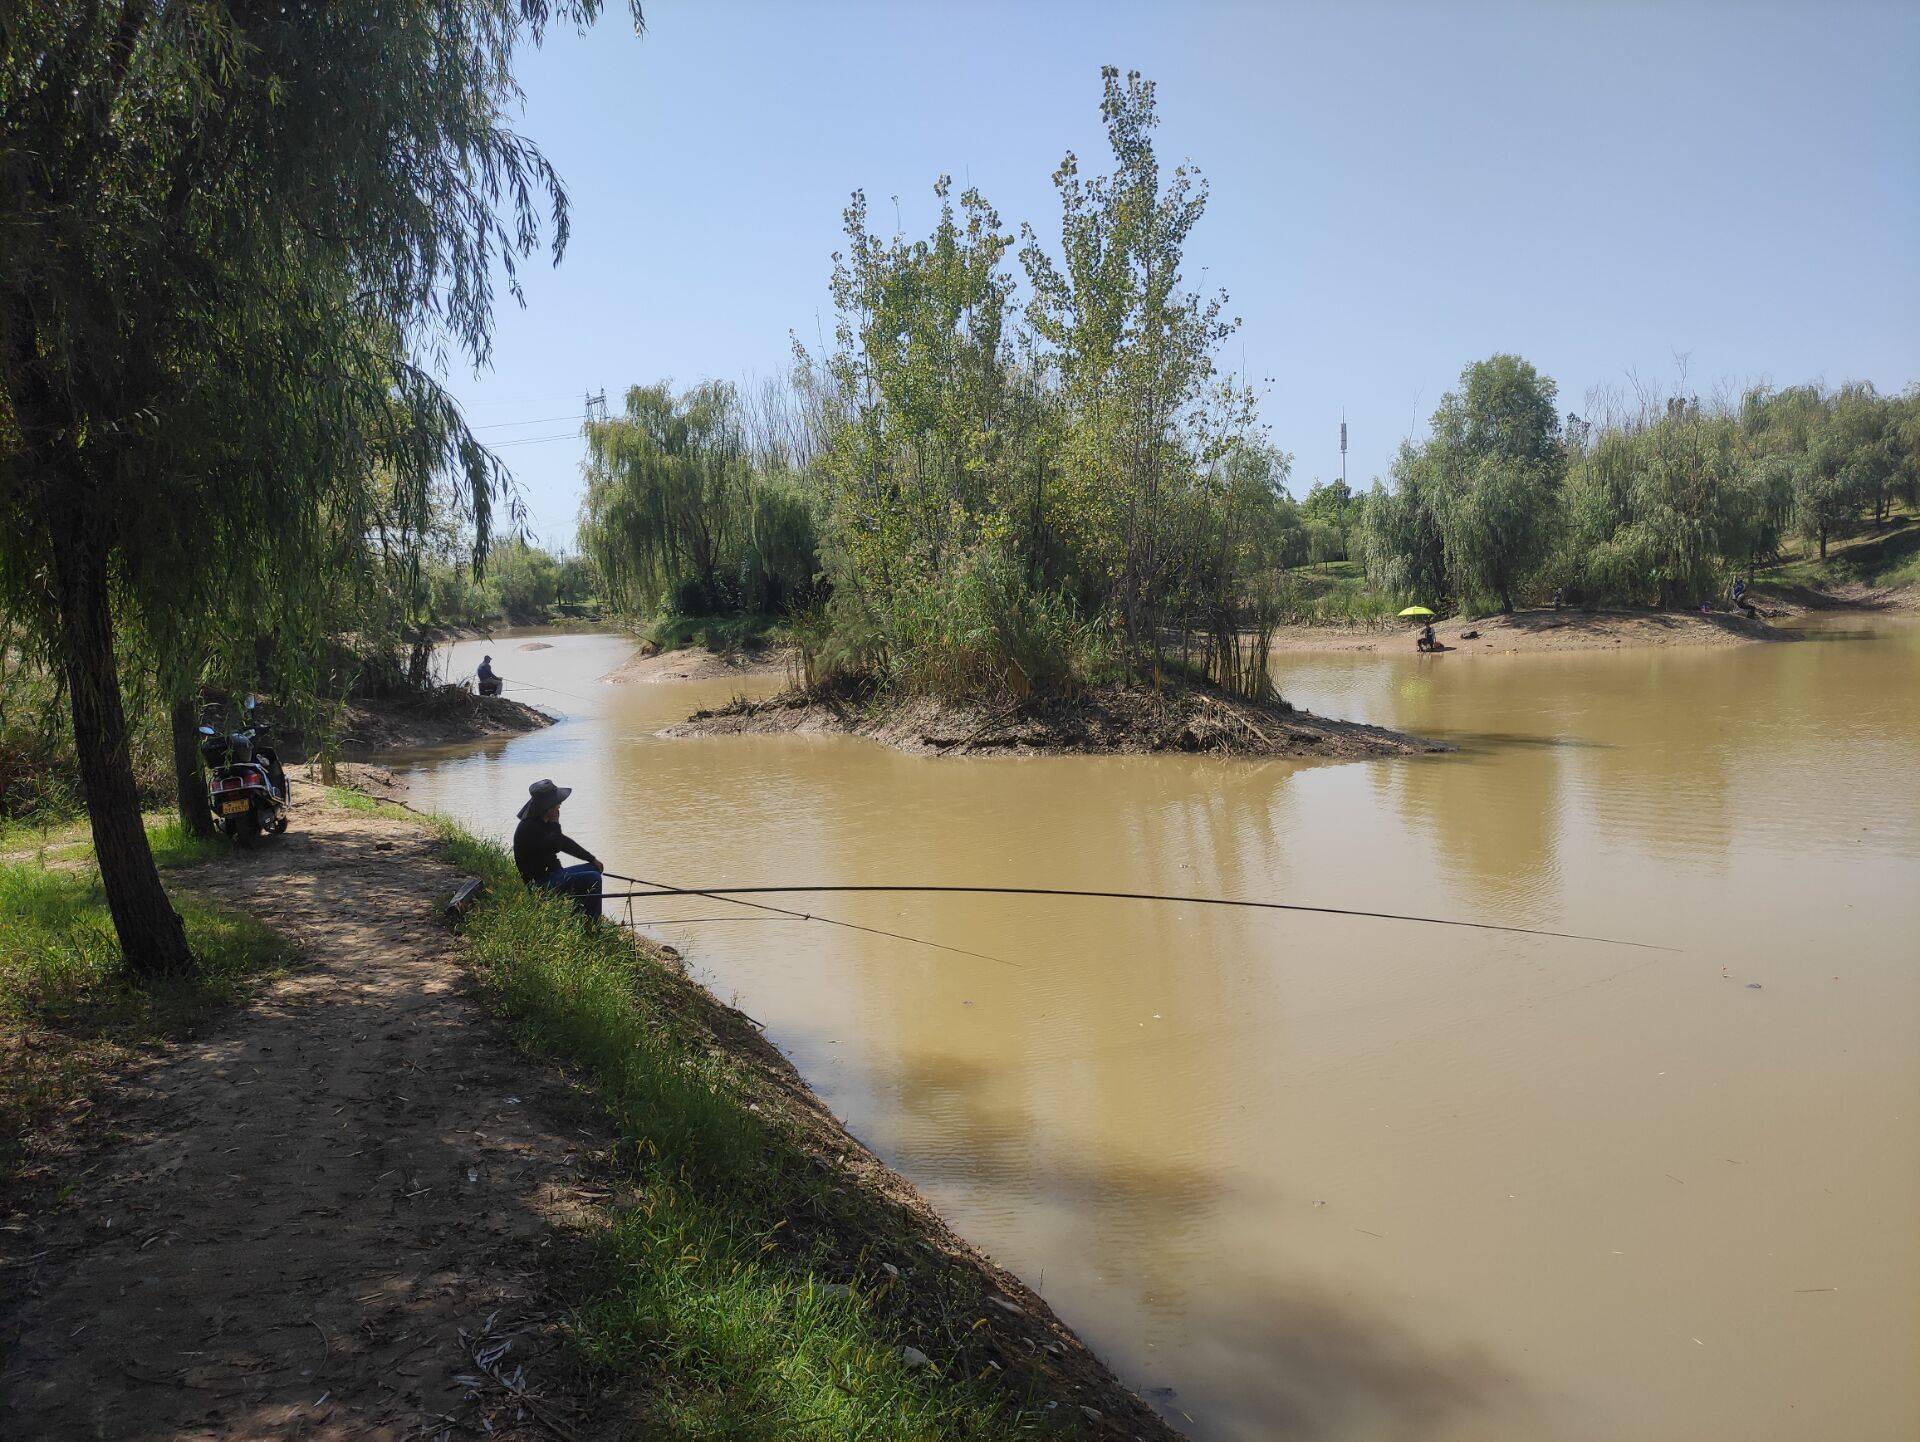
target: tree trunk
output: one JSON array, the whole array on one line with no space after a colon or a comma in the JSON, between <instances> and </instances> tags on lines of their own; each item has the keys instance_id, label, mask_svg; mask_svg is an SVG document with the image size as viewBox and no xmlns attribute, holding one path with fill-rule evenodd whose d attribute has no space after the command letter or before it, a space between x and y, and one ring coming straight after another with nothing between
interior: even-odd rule
<instances>
[{"instance_id":1,"label":"tree trunk","mask_svg":"<svg viewBox=\"0 0 1920 1442\"><path fill-rule=\"evenodd\" d=\"M63 477L46 500L64 669L68 683L76 751L104 893L128 970L142 979L188 975L195 968L180 918L171 906L157 872L143 823L131 761L114 651L106 559L96 528L82 512L78 479Z\"/></svg>"},{"instance_id":2,"label":"tree trunk","mask_svg":"<svg viewBox=\"0 0 1920 1442\"><path fill-rule=\"evenodd\" d=\"M1823 523L1819 528L1819 555L1822 562L1826 561L1828 554L1828 527Z\"/></svg>"},{"instance_id":3,"label":"tree trunk","mask_svg":"<svg viewBox=\"0 0 1920 1442\"><path fill-rule=\"evenodd\" d=\"M181 821L190 833L204 839L212 839L215 835L199 746L200 739L197 729L198 710L189 698L172 702L170 716L177 805Z\"/></svg>"}]
</instances>

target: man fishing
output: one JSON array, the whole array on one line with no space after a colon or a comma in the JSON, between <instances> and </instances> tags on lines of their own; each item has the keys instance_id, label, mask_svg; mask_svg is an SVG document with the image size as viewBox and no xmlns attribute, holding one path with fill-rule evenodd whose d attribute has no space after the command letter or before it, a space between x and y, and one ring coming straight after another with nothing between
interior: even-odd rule
<instances>
[{"instance_id":1,"label":"man fishing","mask_svg":"<svg viewBox=\"0 0 1920 1442\"><path fill-rule=\"evenodd\" d=\"M503 688L501 680L492 668L490 655L484 655L477 669L478 693L482 696L496 696L501 694Z\"/></svg>"},{"instance_id":2,"label":"man fishing","mask_svg":"<svg viewBox=\"0 0 1920 1442\"><path fill-rule=\"evenodd\" d=\"M572 898L580 913L596 921L601 916L602 866L596 857L564 834L559 821L561 804L571 795L571 788L557 786L551 779L542 779L529 787L529 799L520 810L513 842L515 866L528 886L541 886ZM584 865L562 867L558 861L561 853L581 858Z\"/></svg>"}]
</instances>

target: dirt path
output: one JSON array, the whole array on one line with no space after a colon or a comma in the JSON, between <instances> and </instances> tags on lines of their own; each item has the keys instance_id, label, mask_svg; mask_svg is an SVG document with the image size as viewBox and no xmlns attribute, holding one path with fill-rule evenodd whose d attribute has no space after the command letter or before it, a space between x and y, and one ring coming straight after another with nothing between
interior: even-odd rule
<instances>
[{"instance_id":1,"label":"dirt path","mask_svg":"<svg viewBox=\"0 0 1920 1442\"><path fill-rule=\"evenodd\" d=\"M564 1246L556 1227L583 1204L593 1167L612 1139L560 1079L521 1057L462 987L452 939L435 917L456 879L422 829L308 802L285 841L184 874L186 883L270 918L300 944L305 959L255 1001L143 1067L118 1089L118 1139L100 1149L91 1177L49 1216L6 1277L0 1320L0 1434L19 1438L424 1439L456 1434L537 1437L594 1434L590 1420L569 1407L554 1331L544 1280ZM520 1366L536 1402L519 1404L483 1372L494 1349L511 1342L491 1367L510 1381Z\"/></svg>"}]
</instances>

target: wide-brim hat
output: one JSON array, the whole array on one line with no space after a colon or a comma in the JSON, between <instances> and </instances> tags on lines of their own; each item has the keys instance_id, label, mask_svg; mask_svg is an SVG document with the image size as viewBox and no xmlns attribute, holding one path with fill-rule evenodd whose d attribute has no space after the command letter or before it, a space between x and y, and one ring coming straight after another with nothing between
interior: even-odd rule
<instances>
[{"instance_id":1,"label":"wide-brim hat","mask_svg":"<svg viewBox=\"0 0 1920 1442\"><path fill-rule=\"evenodd\" d=\"M542 813L564 802L572 793L572 788L558 786L549 779L542 779L529 786L529 799L518 812L519 818L524 820L530 816Z\"/></svg>"}]
</instances>

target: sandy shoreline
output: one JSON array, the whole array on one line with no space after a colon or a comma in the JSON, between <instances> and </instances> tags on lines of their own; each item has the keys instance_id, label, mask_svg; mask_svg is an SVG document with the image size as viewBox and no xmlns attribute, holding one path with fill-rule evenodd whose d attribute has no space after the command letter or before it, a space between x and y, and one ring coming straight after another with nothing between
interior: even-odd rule
<instances>
[{"instance_id":1,"label":"sandy shoreline","mask_svg":"<svg viewBox=\"0 0 1920 1442\"><path fill-rule=\"evenodd\" d=\"M644 684L783 674L790 650L777 646L747 648L721 653L697 645L663 651L647 651L644 647L623 664L599 678L603 685Z\"/></svg>"},{"instance_id":2,"label":"sandy shoreline","mask_svg":"<svg viewBox=\"0 0 1920 1442\"><path fill-rule=\"evenodd\" d=\"M1777 623L1715 612L1559 609L1537 608L1476 619L1453 618L1434 623L1436 640L1447 649L1439 655L1529 654L1650 648L1705 648L1800 639ZM1273 654L1333 652L1415 652L1416 624L1398 621L1389 629L1331 626L1287 626L1275 631Z\"/></svg>"}]
</instances>

